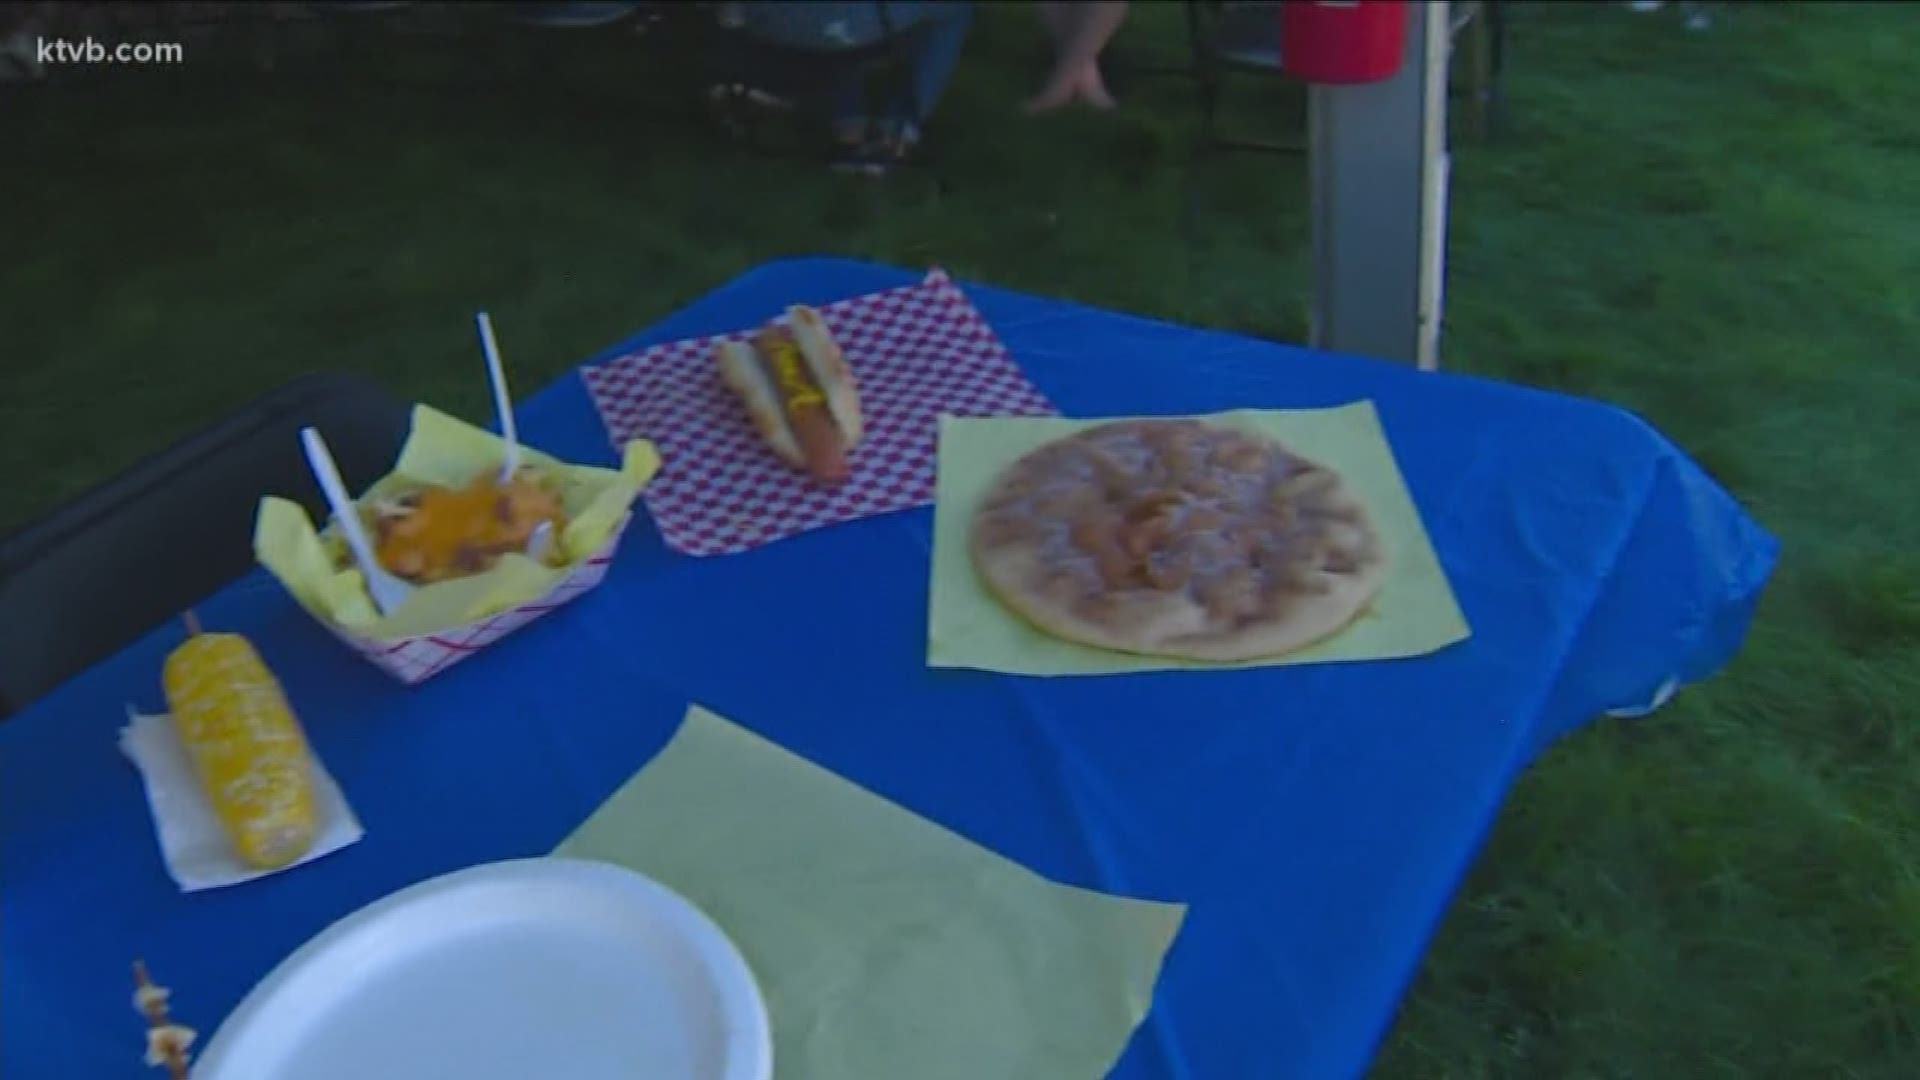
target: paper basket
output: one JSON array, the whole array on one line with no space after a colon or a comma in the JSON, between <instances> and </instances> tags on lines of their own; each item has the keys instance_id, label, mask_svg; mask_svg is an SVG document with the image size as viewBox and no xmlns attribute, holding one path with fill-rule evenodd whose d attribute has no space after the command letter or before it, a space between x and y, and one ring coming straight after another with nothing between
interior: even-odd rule
<instances>
[{"instance_id":1,"label":"paper basket","mask_svg":"<svg viewBox=\"0 0 1920 1080\"><path fill-rule=\"evenodd\" d=\"M511 633L587 593L602 582L632 517L629 513L615 528L604 545L542 595L508 610L454 628L429 634L382 640L356 634L326 620L320 620L333 635L370 662L404 684L416 685L474 654Z\"/></svg>"}]
</instances>

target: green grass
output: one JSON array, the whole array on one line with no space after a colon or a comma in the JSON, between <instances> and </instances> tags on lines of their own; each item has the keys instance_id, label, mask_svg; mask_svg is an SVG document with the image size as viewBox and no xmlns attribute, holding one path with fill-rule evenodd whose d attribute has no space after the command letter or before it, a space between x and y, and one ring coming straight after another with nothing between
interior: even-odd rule
<instances>
[{"instance_id":1,"label":"green grass","mask_svg":"<svg viewBox=\"0 0 1920 1080\"><path fill-rule=\"evenodd\" d=\"M1704 37L1612 5L1523 5L1514 18L1508 136L1458 147L1447 365L1595 396L1636 408L1685 445L1785 540L1786 557L1745 652L1730 671L1645 723L1599 723L1557 747L1524 777L1441 934L1377 1067L1389 1077L1915 1077L1920 1071L1920 532L1907 427L1920 410L1920 82L1920 20L1895 5L1742 5ZM0 174L0 468L10 480L0 527L19 522L292 374L321 366L370 370L405 394L484 416L466 319L491 305L523 386L536 385L756 263L793 253L840 252L1201 324L1297 341L1305 329L1305 186L1298 162L1244 156L1191 166L1192 90L1176 79L1134 79L1122 115L1023 122L1011 108L1035 78L1036 31L1022 12L998 9L985 18L949 102L938 169L876 187L744 157L651 105L646 78L612 42L513 55L564 79L463 74L429 47L377 49L351 67L314 55L264 79L207 60L170 76L138 71L30 93L1 89L0 135L13 168ZM1118 45L1125 56L1169 61L1181 55L1178 9L1141 5ZM1239 84L1237 122L1298 133L1299 92Z\"/></svg>"}]
</instances>

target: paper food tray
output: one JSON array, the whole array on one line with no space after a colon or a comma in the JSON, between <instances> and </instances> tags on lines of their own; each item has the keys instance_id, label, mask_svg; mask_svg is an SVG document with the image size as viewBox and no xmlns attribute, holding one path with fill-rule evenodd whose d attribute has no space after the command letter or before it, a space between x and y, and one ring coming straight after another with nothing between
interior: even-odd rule
<instances>
[{"instance_id":1,"label":"paper food tray","mask_svg":"<svg viewBox=\"0 0 1920 1080\"><path fill-rule=\"evenodd\" d=\"M357 634L326 620L321 621L333 635L376 666L406 685L417 685L544 615L586 594L601 583L632 518L631 513L622 520L599 550L582 562L544 594L508 610L454 628L429 634L382 640Z\"/></svg>"}]
</instances>

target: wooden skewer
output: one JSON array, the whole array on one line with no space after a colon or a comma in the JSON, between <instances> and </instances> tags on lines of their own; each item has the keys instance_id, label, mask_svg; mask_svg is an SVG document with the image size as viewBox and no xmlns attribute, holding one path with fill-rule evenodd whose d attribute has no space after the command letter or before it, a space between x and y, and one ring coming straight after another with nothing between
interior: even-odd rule
<instances>
[{"instance_id":1,"label":"wooden skewer","mask_svg":"<svg viewBox=\"0 0 1920 1080\"><path fill-rule=\"evenodd\" d=\"M182 619L190 636L195 637L202 635L202 628L195 612L191 609L187 609L182 614Z\"/></svg>"},{"instance_id":2,"label":"wooden skewer","mask_svg":"<svg viewBox=\"0 0 1920 1080\"><path fill-rule=\"evenodd\" d=\"M169 1037L160 1043L163 1064L169 1071L170 1080L189 1080L186 1056L183 1043ZM137 999L151 1030L179 1026L170 1019L164 994L150 996L143 993ZM157 989L151 979L143 960L134 960L133 968L137 989L141 991ZM186 1039L192 1039L192 1032L186 1032Z\"/></svg>"}]
</instances>

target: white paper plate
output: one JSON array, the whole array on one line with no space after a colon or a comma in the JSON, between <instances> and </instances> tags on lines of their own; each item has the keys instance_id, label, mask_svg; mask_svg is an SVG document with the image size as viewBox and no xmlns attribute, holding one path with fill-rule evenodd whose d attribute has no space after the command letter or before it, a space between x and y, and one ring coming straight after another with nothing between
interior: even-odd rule
<instances>
[{"instance_id":1,"label":"white paper plate","mask_svg":"<svg viewBox=\"0 0 1920 1080\"><path fill-rule=\"evenodd\" d=\"M380 900L334 924L285 960L247 996L217 1032L192 1070L196 1080L323 1080L434 1077L513 1080L544 1076L572 1080L770 1080L771 1037L764 1003L746 963L720 931L687 901L641 875L608 864L568 859L530 859L479 866L426 881Z\"/></svg>"}]
</instances>

